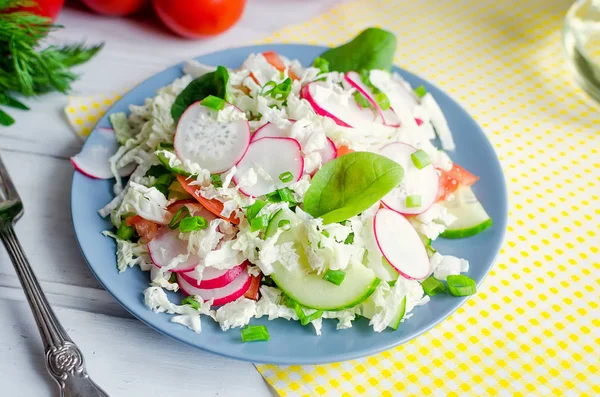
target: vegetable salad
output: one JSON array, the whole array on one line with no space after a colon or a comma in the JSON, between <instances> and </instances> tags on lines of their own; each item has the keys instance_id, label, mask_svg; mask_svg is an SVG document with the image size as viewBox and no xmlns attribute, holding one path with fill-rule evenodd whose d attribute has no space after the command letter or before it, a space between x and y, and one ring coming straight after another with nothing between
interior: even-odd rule
<instances>
[{"instance_id":1,"label":"vegetable salad","mask_svg":"<svg viewBox=\"0 0 600 397\"><path fill-rule=\"evenodd\" d=\"M338 329L349 328L358 316L366 317L375 332L399 328L416 306L425 305L436 293L463 296L475 293L475 282L467 276L468 261L438 252L431 245L436 238L464 238L491 227L491 220L469 187L479 178L453 163L449 155L455 148L451 131L434 97L423 87L411 87L391 66L397 40L391 33L371 27L342 47L327 50L308 67L273 52L250 55L238 69L208 66L191 61L185 65L182 76L140 105L131 105L129 114L111 114L117 153L99 159L83 152L72 159L75 167L89 175L108 173L115 178L114 199L98 212L111 220L115 229L104 234L116 240L118 272L137 265L149 274L149 286L144 292L145 303L152 311L173 314L172 320L201 333L201 318L211 317L224 330L240 328L243 341L269 340L268 327L251 325L253 318L294 320L320 334L323 319L336 319ZM181 301L170 301L165 291L183 291Z\"/></svg>"}]
</instances>

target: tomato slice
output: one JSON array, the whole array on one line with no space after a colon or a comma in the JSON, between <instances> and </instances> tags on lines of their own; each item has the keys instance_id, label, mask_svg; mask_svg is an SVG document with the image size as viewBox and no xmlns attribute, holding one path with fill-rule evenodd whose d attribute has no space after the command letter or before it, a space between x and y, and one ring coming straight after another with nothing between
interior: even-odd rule
<instances>
[{"instance_id":1,"label":"tomato slice","mask_svg":"<svg viewBox=\"0 0 600 397\"><path fill-rule=\"evenodd\" d=\"M352 153L355 151L344 145L342 146L340 146L337 150L337 157L339 157L346 154Z\"/></svg>"},{"instance_id":2,"label":"tomato slice","mask_svg":"<svg viewBox=\"0 0 600 397\"><path fill-rule=\"evenodd\" d=\"M258 300L258 296L260 284L261 276L254 276L250 277L252 278L250 286L244 296L245 297L252 300Z\"/></svg>"},{"instance_id":3,"label":"tomato slice","mask_svg":"<svg viewBox=\"0 0 600 397\"><path fill-rule=\"evenodd\" d=\"M287 68L283 61L276 52L273 51L263 52L262 54L268 62L278 70L283 71ZM298 77L292 70L288 69L288 73L289 77L293 80L298 80Z\"/></svg>"},{"instance_id":4,"label":"tomato slice","mask_svg":"<svg viewBox=\"0 0 600 397\"><path fill-rule=\"evenodd\" d=\"M440 173L438 196L436 201L443 201L460 186L471 186L480 178L454 163L453 167L448 171L437 169Z\"/></svg>"},{"instance_id":5,"label":"tomato slice","mask_svg":"<svg viewBox=\"0 0 600 397\"><path fill-rule=\"evenodd\" d=\"M190 185L192 180L188 181L185 176L177 175L177 178L182 187L199 202L202 206L215 215L230 222L234 224L239 224L239 219L233 215L228 218L221 215L221 211L223 210L223 203L215 199L207 199L198 194L195 186Z\"/></svg>"},{"instance_id":6,"label":"tomato slice","mask_svg":"<svg viewBox=\"0 0 600 397\"><path fill-rule=\"evenodd\" d=\"M157 223L147 220L138 215L132 216L125 219L126 225L135 227L137 233L145 244L146 243L149 242L157 235L159 227Z\"/></svg>"}]
</instances>

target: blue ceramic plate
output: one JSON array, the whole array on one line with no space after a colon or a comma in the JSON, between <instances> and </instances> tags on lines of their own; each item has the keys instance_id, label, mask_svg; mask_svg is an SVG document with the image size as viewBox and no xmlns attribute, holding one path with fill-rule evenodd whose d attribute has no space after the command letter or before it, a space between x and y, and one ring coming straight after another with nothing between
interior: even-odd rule
<instances>
[{"instance_id":1,"label":"blue ceramic plate","mask_svg":"<svg viewBox=\"0 0 600 397\"><path fill-rule=\"evenodd\" d=\"M102 219L96 212L112 199L112 180L93 180L75 171L73 179L71 198L72 217L75 231L81 249L92 271L103 286L133 315L158 331L187 344L227 357L254 362L284 364L313 364L341 361L371 355L404 343L425 332L443 320L465 302L466 298L457 298L445 295L435 297L428 305L416 308L413 317L406 321L395 331L373 332L364 318L357 319L351 329L335 331L335 320L324 320L322 337L316 336L312 326L303 327L299 323L283 320L267 321L264 317L251 323L268 325L271 341L264 343L241 343L239 328L224 333L210 318L203 318L201 334L197 334L180 325L171 323L169 314L155 314L146 308L143 301L143 291L148 285L148 275L137 268L128 269L124 274L117 273L114 240L104 237L101 232L112 227L108 219ZM395 68L401 75L415 87L422 85L435 96L446 116L457 145L457 150L450 154L454 161L480 176L480 181L474 185L474 191L494 221L493 227L478 235L464 240L452 240L438 239L434 245L440 252L466 258L471 264L469 275L480 284L491 268L503 240L507 221L507 194L502 169L493 148L482 130L463 108L440 89L411 73ZM273 50L291 59L298 59L306 66L326 48L306 45L265 45L231 49L199 57L197 60L205 64L237 68L249 54ZM182 75L182 65L176 65L147 80L132 90L113 106L108 113L128 111L129 104L143 104L145 98L154 96L157 90ZM100 121L97 127L110 127L107 113ZM92 144L101 137L93 132L85 144ZM171 298L180 299L173 294Z\"/></svg>"}]
</instances>

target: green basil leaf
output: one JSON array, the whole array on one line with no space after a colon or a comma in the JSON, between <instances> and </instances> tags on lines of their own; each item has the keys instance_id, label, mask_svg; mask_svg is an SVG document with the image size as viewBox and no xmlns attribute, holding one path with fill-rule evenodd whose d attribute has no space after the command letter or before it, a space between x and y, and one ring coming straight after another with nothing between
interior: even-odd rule
<instances>
[{"instance_id":1,"label":"green basil leaf","mask_svg":"<svg viewBox=\"0 0 600 397\"><path fill-rule=\"evenodd\" d=\"M173 104L171 110L171 114L175 122L177 122L185 110L194 103L202 100L210 95L216 96L229 102L228 86L229 76L227 69L219 65L215 71L203 75L194 80L178 95Z\"/></svg>"},{"instance_id":2,"label":"green basil leaf","mask_svg":"<svg viewBox=\"0 0 600 397\"><path fill-rule=\"evenodd\" d=\"M329 62L329 71L335 71L342 72L378 69L390 70L393 63L393 59L396 49L396 38L394 34L378 28L368 28L351 41L341 46L328 50L319 56Z\"/></svg>"},{"instance_id":3,"label":"green basil leaf","mask_svg":"<svg viewBox=\"0 0 600 397\"><path fill-rule=\"evenodd\" d=\"M343 221L369 208L401 183L405 171L400 165L384 156L368 152L354 152L342 156L325 164L314 176L304 198L304 210L315 217L321 217L325 224Z\"/></svg>"}]
</instances>

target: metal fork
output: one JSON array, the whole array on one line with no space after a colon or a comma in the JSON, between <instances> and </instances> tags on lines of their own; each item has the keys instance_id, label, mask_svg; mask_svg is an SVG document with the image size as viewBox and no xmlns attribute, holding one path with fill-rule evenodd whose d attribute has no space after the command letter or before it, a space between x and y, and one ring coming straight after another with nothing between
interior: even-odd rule
<instances>
[{"instance_id":1,"label":"metal fork","mask_svg":"<svg viewBox=\"0 0 600 397\"><path fill-rule=\"evenodd\" d=\"M91 380L86 371L83 354L70 338L59 322L52 310L26 257L24 251L17 238L13 228L16 221L23 215L24 207L3 163L0 157L0 237L10 256L36 322L44 344L46 367L51 376L59 385L61 397L110 397L102 389Z\"/></svg>"}]
</instances>

